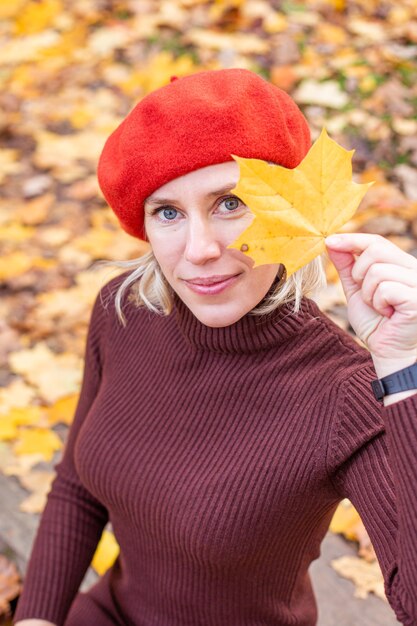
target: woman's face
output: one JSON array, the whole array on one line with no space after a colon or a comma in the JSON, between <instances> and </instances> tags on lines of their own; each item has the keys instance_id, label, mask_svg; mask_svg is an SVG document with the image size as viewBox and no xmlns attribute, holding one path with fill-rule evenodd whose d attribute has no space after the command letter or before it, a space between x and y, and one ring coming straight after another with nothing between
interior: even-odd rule
<instances>
[{"instance_id":1,"label":"woman's face","mask_svg":"<svg viewBox=\"0 0 417 626\"><path fill-rule=\"evenodd\" d=\"M238 197L228 193L236 184L239 177L239 167L235 160L202 168L172 180L155 191L145 201L145 228L153 252L167 281L185 304L202 323L211 327L227 326L237 321L257 305L267 293L278 271L279 264L264 265L253 268L254 262L241 251L226 248L252 221L254 216Z\"/></svg>"}]
</instances>

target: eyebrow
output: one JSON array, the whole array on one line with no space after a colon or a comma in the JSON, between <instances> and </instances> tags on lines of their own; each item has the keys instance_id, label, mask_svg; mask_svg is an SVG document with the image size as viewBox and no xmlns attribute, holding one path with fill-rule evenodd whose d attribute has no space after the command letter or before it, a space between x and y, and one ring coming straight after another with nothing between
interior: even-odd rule
<instances>
[{"instance_id":1,"label":"eyebrow","mask_svg":"<svg viewBox=\"0 0 417 626\"><path fill-rule=\"evenodd\" d=\"M209 198L221 195L226 192L233 188L237 185L237 181L232 183L229 183L223 187L219 189L209 192L205 197ZM173 203L177 201L174 199L162 198L155 197L145 201L145 204L156 204Z\"/></svg>"}]
</instances>

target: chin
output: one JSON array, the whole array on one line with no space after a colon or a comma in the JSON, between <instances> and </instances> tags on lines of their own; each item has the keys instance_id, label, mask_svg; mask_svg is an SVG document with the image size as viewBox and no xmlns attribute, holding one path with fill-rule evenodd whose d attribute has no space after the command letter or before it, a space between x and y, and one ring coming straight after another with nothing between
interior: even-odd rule
<instances>
[{"instance_id":1,"label":"chin","mask_svg":"<svg viewBox=\"0 0 417 626\"><path fill-rule=\"evenodd\" d=\"M191 309L195 317L203 324L209 327L216 328L225 327L233 324L243 317L248 311L244 310L236 311L221 311L221 306L212 305L215 310L211 311L206 311L197 309Z\"/></svg>"}]
</instances>

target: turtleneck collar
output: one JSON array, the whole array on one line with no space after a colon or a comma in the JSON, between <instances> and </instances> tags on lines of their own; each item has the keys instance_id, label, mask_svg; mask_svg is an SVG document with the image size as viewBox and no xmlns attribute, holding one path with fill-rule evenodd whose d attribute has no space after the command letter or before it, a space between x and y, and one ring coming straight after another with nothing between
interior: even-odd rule
<instances>
[{"instance_id":1,"label":"turtleneck collar","mask_svg":"<svg viewBox=\"0 0 417 626\"><path fill-rule=\"evenodd\" d=\"M270 313L261 315L246 314L236 322L228 326L215 328L207 326L198 320L191 311L178 296L174 293L174 308L172 313L178 326L186 341L193 348L198 350L205 349L220 353L246 353L266 349L283 342L301 330L305 323L314 317L320 317L320 310L315 302L308 298L302 298L300 311L295 314L290 304L282 305Z\"/></svg>"}]
</instances>

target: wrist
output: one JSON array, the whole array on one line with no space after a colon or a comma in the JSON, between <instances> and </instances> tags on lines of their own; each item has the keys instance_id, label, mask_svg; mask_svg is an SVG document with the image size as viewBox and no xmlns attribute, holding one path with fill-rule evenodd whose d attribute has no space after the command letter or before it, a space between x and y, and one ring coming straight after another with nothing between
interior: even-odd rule
<instances>
[{"instance_id":1,"label":"wrist","mask_svg":"<svg viewBox=\"0 0 417 626\"><path fill-rule=\"evenodd\" d=\"M378 378L382 378L410 366L417 362L417 351L414 351L393 357L384 357L372 354L371 354L375 371Z\"/></svg>"},{"instance_id":2,"label":"wrist","mask_svg":"<svg viewBox=\"0 0 417 626\"><path fill-rule=\"evenodd\" d=\"M375 370L378 378L372 382L372 389L377 400L382 400L385 406L398 402L411 396L417 394L417 357L413 354L387 359L376 358L373 356Z\"/></svg>"},{"instance_id":3,"label":"wrist","mask_svg":"<svg viewBox=\"0 0 417 626\"><path fill-rule=\"evenodd\" d=\"M384 406L387 406L395 403L412 396L416 394L417 393L417 389L413 390L404 391L392 394L384 397L383 402Z\"/></svg>"}]
</instances>

